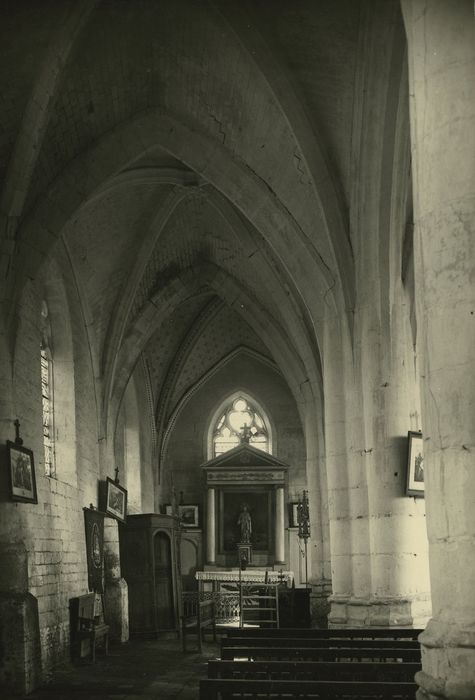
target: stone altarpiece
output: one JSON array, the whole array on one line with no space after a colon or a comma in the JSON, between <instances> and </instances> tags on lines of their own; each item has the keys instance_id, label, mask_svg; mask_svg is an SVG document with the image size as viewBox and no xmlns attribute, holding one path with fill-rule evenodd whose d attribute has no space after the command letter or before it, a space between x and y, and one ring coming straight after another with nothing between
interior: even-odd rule
<instances>
[{"instance_id":1,"label":"stone altarpiece","mask_svg":"<svg viewBox=\"0 0 475 700\"><path fill-rule=\"evenodd\" d=\"M269 454L246 444L241 445L209 461L202 465L205 480L206 496L206 569L226 569L240 566L238 551L242 552L246 545L250 545L247 564L252 567L264 568L281 567L285 566L285 511L288 465ZM251 515L252 531L248 542L241 542L239 517L245 505Z\"/></svg>"}]
</instances>

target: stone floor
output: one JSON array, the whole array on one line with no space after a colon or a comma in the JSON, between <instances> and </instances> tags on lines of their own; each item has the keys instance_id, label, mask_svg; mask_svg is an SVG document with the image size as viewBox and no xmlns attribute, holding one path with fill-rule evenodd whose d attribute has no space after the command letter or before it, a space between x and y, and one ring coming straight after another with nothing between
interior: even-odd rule
<instances>
[{"instance_id":1,"label":"stone floor","mask_svg":"<svg viewBox=\"0 0 475 700\"><path fill-rule=\"evenodd\" d=\"M95 665L88 660L60 670L52 682L27 696L29 700L196 700L198 696L199 679L206 677L206 664L208 658L217 658L219 649L217 644L208 641L203 644L203 655L197 654L195 640L191 637L189 643L190 652L184 654L178 639L144 640L133 640L125 644L111 646L107 658L99 649ZM7 700L3 694L1 700Z\"/></svg>"}]
</instances>

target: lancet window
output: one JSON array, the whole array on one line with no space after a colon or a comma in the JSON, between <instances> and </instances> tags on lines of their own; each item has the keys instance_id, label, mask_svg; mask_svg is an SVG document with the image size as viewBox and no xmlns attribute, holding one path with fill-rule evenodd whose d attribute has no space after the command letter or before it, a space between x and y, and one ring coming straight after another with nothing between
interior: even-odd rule
<instances>
[{"instance_id":1,"label":"lancet window","mask_svg":"<svg viewBox=\"0 0 475 700\"><path fill-rule=\"evenodd\" d=\"M215 457L236 447L242 442L246 442L263 451L270 452L269 435L265 419L251 402L242 396L238 396L228 404L215 423L213 434L213 452Z\"/></svg>"},{"instance_id":2,"label":"lancet window","mask_svg":"<svg viewBox=\"0 0 475 700\"><path fill-rule=\"evenodd\" d=\"M56 473L54 447L54 403L53 380L53 361L51 343L51 329L48 308L46 302L42 303L42 336L40 348L41 378L42 405L43 438L44 454L45 474L50 477L55 477Z\"/></svg>"}]
</instances>

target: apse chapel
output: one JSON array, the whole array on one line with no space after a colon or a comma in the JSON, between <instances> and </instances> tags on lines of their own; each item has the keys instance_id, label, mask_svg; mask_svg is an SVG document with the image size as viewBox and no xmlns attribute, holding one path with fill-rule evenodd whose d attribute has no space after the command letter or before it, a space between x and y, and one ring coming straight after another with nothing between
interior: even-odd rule
<instances>
[{"instance_id":1,"label":"apse chapel","mask_svg":"<svg viewBox=\"0 0 475 700\"><path fill-rule=\"evenodd\" d=\"M28 693L53 676L71 652L72 603L93 592L113 645L145 630L175 630L183 595L245 575L289 582L314 627L421 627L422 671L417 678L421 698L475 698L474 258L475 182L475 48L473 2L459 0L4 0L0 7L0 383L0 683L18 693Z\"/></svg>"}]
</instances>

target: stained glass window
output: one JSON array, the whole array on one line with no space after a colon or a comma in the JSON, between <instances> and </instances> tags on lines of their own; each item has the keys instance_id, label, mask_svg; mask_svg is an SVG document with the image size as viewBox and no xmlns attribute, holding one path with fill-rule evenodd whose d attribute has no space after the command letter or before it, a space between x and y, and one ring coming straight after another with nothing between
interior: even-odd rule
<instances>
[{"instance_id":1,"label":"stained glass window","mask_svg":"<svg viewBox=\"0 0 475 700\"><path fill-rule=\"evenodd\" d=\"M50 328L47 305L43 301L42 314L43 330L40 351L41 373L42 401L43 433L44 456L45 462L45 474L50 477L55 477L56 473L54 451L54 416L53 393L53 365L50 344Z\"/></svg>"},{"instance_id":2,"label":"stained glass window","mask_svg":"<svg viewBox=\"0 0 475 700\"><path fill-rule=\"evenodd\" d=\"M230 402L218 419L213 432L213 447L214 457L222 454L238 446L243 441L249 442L253 447L269 452L269 446L268 431L264 420L252 403L240 395L239 397Z\"/></svg>"}]
</instances>

